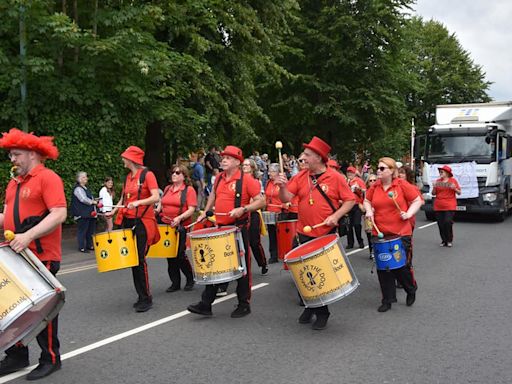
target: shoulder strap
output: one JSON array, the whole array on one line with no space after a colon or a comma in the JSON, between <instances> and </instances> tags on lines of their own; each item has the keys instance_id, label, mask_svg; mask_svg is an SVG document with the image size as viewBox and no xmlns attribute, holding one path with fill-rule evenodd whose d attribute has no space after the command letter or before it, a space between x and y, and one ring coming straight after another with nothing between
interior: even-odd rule
<instances>
[{"instance_id":1,"label":"shoulder strap","mask_svg":"<svg viewBox=\"0 0 512 384\"><path fill-rule=\"evenodd\" d=\"M146 175L148 171L149 170L145 167L142 171L139 177L138 189L137 196L137 200L141 199L140 198L142 187L145 181ZM147 205L146 205L144 210L141 216L138 215L138 211L139 207L136 208L136 212L135 214L136 218L138 218L143 217L149 208L151 206Z\"/></svg>"},{"instance_id":2,"label":"shoulder strap","mask_svg":"<svg viewBox=\"0 0 512 384\"><path fill-rule=\"evenodd\" d=\"M20 229L21 225L19 213L19 195L20 193L21 183L17 183L15 197L13 209L13 216L15 228L15 230L17 233Z\"/></svg>"},{"instance_id":3,"label":"shoulder strap","mask_svg":"<svg viewBox=\"0 0 512 384\"><path fill-rule=\"evenodd\" d=\"M334 205L332 201L326 194L322 189L318 183L316 183L316 187L321 194L327 202L333 211L334 212L338 211L337 210Z\"/></svg>"},{"instance_id":4,"label":"shoulder strap","mask_svg":"<svg viewBox=\"0 0 512 384\"><path fill-rule=\"evenodd\" d=\"M180 206L178 215L179 215L183 212L183 208L186 202L188 187L188 185L186 185L184 189L181 193L180 200Z\"/></svg>"},{"instance_id":5,"label":"shoulder strap","mask_svg":"<svg viewBox=\"0 0 512 384\"><path fill-rule=\"evenodd\" d=\"M237 208L241 206L242 192L243 181L244 175L243 171L241 171L241 178L236 181L235 192L235 201L234 208Z\"/></svg>"}]
</instances>

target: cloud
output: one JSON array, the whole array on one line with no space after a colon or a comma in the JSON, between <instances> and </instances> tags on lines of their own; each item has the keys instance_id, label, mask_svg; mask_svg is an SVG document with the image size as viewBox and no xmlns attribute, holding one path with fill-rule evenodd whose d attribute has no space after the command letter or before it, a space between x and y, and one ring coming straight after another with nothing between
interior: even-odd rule
<instances>
[{"instance_id":1,"label":"cloud","mask_svg":"<svg viewBox=\"0 0 512 384\"><path fill-rule=\"evenodd\" d=\"M450 32L454 33L463 48L469 53L475 64L480 65L485 73L487 81L493 82L489 90L489 95L497 101L505 101L512 100L512 72L510 68L512 61L512 34L508 31L509 19L512 12L512 2L508 0L493 0L489 1L479 0L466 1L458 0L418 0L414 8L417 14L427 20L434 19L444 24Z\"/></svg>"}]
</instances>

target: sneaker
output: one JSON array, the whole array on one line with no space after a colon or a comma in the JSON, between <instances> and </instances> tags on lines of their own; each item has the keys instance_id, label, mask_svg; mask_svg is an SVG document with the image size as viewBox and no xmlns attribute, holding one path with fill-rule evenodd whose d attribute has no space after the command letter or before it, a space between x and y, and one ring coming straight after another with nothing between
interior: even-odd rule
<instances>
[{"instance_id":1,"label":"sneaker","mask_svg":"<svg viewBox=\"0 0 512 384\"><path fill-rule=\"evenodd\" d=\"M442 242L441 244L440 242L440 247L445 247L446 245L446 243Z\"/></svg>"},{"instance_id":2,"label":"sneaker","mask_svg":"<svg viewBox=\"0 0 512 384\"><path fill-rule=\"evenodd\" d=\"M380 304L382 305L377 308L378 312L385 312L389 310L390 308L391 310L392 305L389 303L382 303L384 304Z\"/></svg>"},{"instance_id":3,"label":"sneaker","mask_svg":"<svg viewBox=\"0 0 512 384\"><path fill-rule=\"evenodd\" d=\"M136 306L135 307L135 311L138 312L145 312L152 308L152 301L142 301Z\"/></svg>"},{"instance_id":4,"label":"sneaker","mask_svg":"<svg viewBox=\"0 0 512 384\"><path fill-rule=\"evenodd\" d=\"M327 325L327 321L330 315L329 313L325 314L317 314L316 319L312 326L312 329L315 330L321 330L325 329Z\"/></svg>"},{"instance_id":5,"label":"sneaker","mask_svg":"<svg viewBox=\"0 0 512 384\"><path fill-rule=\"evenodd\" d=\"M196 283L192 280L193 281L188 281L184 287L184 291L189 291L193 290L193 288L195 284Z\"/></svg>"},{"instance_id":6,"label":"sneaker","mask_svg":"<svg viewBox=\"0 0 512 384\"><path fill-rule=\"evenodd\" d=\"M406 305L408 306L412 306L414 304L415 300L415 292L411 293L408 293L406 297Z\"/></svg>"},{"instance_id":7,"label":"sneaker","mask_svg":"<svg viewBox=\"0 0 512 384\"><path fill-rule=\"evenodd\" d=\"M227 294L227 290L220 290L220 288L216 294L216 297L222 297L227 296L228 292Z\"/></svg>"},{"instance_id":8,"label":"sneaker","mask_svg":"<svg viewBox=\"0 0 512 384\"><path fill-rule=\"evenodd\" d=\"M240 318L245 316L251 313L251 310L249 305L247 304L238 304L237 308L231 313L231 317L234 318Z\"/></svg>"},{"instance_id":9,"label":"sneaker","mask_svg":"<svg viewBox=\"0 0 512 384\"><path fill-rule=\"evenodd\" d=\"M41 363L33 370L27 375L26 379L30 381L37 380L47 376L60 369L61 369L61 364L59 361L57 364L45 363Z\"/></svg>"},{"instance_id":10,"label":"sneaker","mask_svg":"<svg viewBox=\"0 0 512 384\"><path fill-rule=\"evenodd\" d=\"M133 304L133 308L135 308L141 303L141 299L140 298Z\"/></svg>"},{"instance_id":11,"label":"sneaker","mask_svg":"<svg viewBox=\"0 0 512 384\"><path fill-rule=\"evenodd\" d=\"M79 252L84 253L88 253L90 252L86 249L82 248L83 249L79 249Z\"/></svg>"},{"instance_id":12,"label":"sneaker","mask_svg":"<svg viewBox=\"0 0 512 384\"><path fill-rule=\"evenodd\" d=\"M8 356L6 356L0 363L0 375L6 375L17 371L29 366L29 362L27 357L27 359L18 360Z\"/></svg>"},{"instance_id":13,"label":"sneaker","mask_svg":"<svg viewBox=\"0 0 512 384\"><path fill-rule=\"evenodd\" d=\"M446 246L448 247L452 247L454 245L450 242L448 242Z\"/></svg>"},{"instance_id":14,"label":"sneaker","mask_svg":"<svg viewBox=\"0 0 512 384\"><path fill-rule=\"evenodd\" d=\"M264 266L262 266L261 269L261 273L262 275L266 275L268 273L268 269L266 265Z\"/></svg>"},{"instance_id":15,"label":"sneaker","mask_svg":"<svg viewBox=\"0 0 512 384\"><path fill-rule=\"evenodd\" d=\"M303 312L300 316L298 320L299 323L302 324L306 324L311 323L313 315L313 310L310 308L305 308Z\"/></svg>"},{"instance_id":16,"label":"sneaker","mask_svg":"<svg viewBox=\"0 0 512 384\"><path fill-rule=\"evenodd\" d=\"M180 286L171 285L170 287L166 289L166 292L170 293L171 292L175 292L180 290L181 289Z\"/></svg>"},{"instance_id":17,"label":"sneaker","mask_svg":"<svg viewBox=\"0 0 512 384\"><path fill-rule=\"evenodd\" d=\"M205 316L212 316L211 305L204 304L202 301L195 304L189 305L186 309L192 313L197 314L199 314Z\"/></svg>"}]
</instances>

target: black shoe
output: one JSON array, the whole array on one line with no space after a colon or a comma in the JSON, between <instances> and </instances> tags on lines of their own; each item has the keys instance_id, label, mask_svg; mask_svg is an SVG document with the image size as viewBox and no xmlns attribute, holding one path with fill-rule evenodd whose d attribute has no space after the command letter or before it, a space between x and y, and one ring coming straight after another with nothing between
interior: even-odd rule
<instances>
[{"instance_id":1,"label":"black shoe","mask_svg":"<svg viewBox=\"0 0 512 384\"><path fill-rule=\"evenodd\" d=\"M261 273L262 275L266 275L268 273L268 269L266 265L264 266L262 266L261 269Z\"/></svg>"},{"instance_id":2,"label":"black shoe","mask_svg":"<svg viewBox=\"0 0 512 384\"><path fill-rule=\"evenodd\" d=\"M328 313L326 314L317 314L316 319L312 326L312 329L315 330L322 330L326 328L328 319L330 314Z\"/></svg>"},{"instance_id":3,"label":"black shoe","mask_svg":"<svg viewBox=\"0 0 512 384\"><path fill-rule=\"evenodd\" d=\"M227 294L227 289L219 289L217 293L216 292L216 297L222 297L227 296L228 292Z\"/></svg>"},{"instance_id":4,"label":"black shoe","mask_svg":"<svg viewBox=\"0 0 512 384\"><path fill-rule=\"evenodd\" d=\"M362 249L364 249L365 245L364 246L364 242L360 242L359 244L359 248Z\"/></svg>"},{"instance_id":5,"label":"black shoe","mask_svg":"<svg viewBox=\"0 0 512 384\"><path fill-rule=\"evenodd\" d=\"M145 312L152 308L152 302L150 301L142 301L136 306L135 307L135 311L138 312Z\"/></svg>"},{"instance_id":6,"label":"black shoe","mask_svg":"<svg viewBox=\"0 0 512 384\"><path fill-rule=\"evenodd\" d=\"M354 247L354 246L352 243L351 245L347 245L346 248L347 249L353 249Z\"/></svg>"},{"instance_id":7,"label":"black shoe","mask_svg":"<svg viewBox=\"0 0 512 384\"><path fill-rule=\"evenodd\" d=\"M87 247L87 250L94 251L94 247L92 245L91 247Z\"/></svg>"},{"instance_id":8,"label":"black shoe","mask_svg":"<svg viewBox=\"0 0 512 384\"><path fill-rule=\"evenodd\" d=\"M235 310L231 313L231 317L234 318L240 318L245 316L251 313L251 310L249 305L247 304L239 304Z\"/></svg>"},{"instance_id":9,"label":"black shoe","mask_svg":"<svg viewBox=\"0 0 512 384\"><path fill-rule=\"evenodd\" d=\"M190 305L186 308L192 313L199 314L205 316L212 316L211 306L207 305L202 302L198 302L198 303Z\"/></svg>"},{"instance_id":10,"label":"black shoe","mask_svg":"<svg viewBox=\"0 0 512 384\"><path fill-rule=\"evenodd\" d=\"M184 287L184 291L189 291L193 290L193 288L195 284L195 283L192 279L192 281L187 282L185 286Z\"/></svg>"},{"instance_id":11,"label":"black shoe","mask_svg":"<svg viewBox=\"0 0 512 384\"><path fill-rule=\"evenodd\" d=\"M29 366L29 363L28 358L23 360L18 360L8 356L6 356L0 363L0 376L6 375L17 371Z\"/></svg>"},{"instance_id":12,"label":"black shoe","mask_svg":"<svg viewBox=\"0 0 512 384\"><path fill-rule=\"evenodd\" d=\"M397 279L395 282L395 287L400 289L404 287L403 286Z\"/></svg>"},{"instance_id":13,"label":"black shoe","mask_svg":"<svg viewBox=\"0 0 512 384\"><path fill-rule=\"evenodd\" d=\"M414 304L415 300L415 292L411 293L408 293L406 299L406 305L408 306L412 306Z\"/></svg>"},{"instance_id":14,"label":"black shoe","mask_svg":"<svg viewBox=\"0 0 512 384\"><path fill-rule=\"evenodd\" d=\"M181 289L180 286L171 285L170 287L166 289L166 292L172 292L179 291Z\"/></svg>"},{"instance_id":15,"label":"black shoe","mask_svg":"<svg viewBox=\"0 0 512 384\"><path fill-rule=\"evenodd\" d=\"M90 252L86 249L79 249L79 252L84 253L88 253Z\"/></svg>"},{"instance_id":16,"label":"black shoe","mask_svg":"<svg viewBox=\"0 0 512 384\"><path fill-rule=\"evenodd\" d=\"M299 323L302 324L306 324L311 323L313 315L313 310L310 308L305 308L303 312L300 316L298 320Z\"/></svg>"},{"instance_id":17,"label":"black shoe","mask_svg":"<svg viewBox=\"0 0 512 384\"><path fill-rule=\"evenodd\" d=\"M41 363L33 370L26 376L26 379L30 381L37 380L42 378L48 376L61 368L61 364L59 361L57 364L45 363Z\"/></svg>"},{"instance_id":18,"label":"black shoe","mask_svg":"<svg viewBox=\"0 0 512 384\"><path fill-rule=\"evenodd\" d=\"M385 312L389 310L390 308L391 310L392 305L389 303L382 303L384 304L380 304L382 305L377 308L378 312Z\"/></svg>"},{"instance_id":19,"label":"black shoe","mask_svg":"<svg viewBox=\"0 0 512 384\"><path fill-rule=\"evenodd\" d=\"M270 258L269 260L269 264L271 264L278 263L278 259L276 258Z\"/></svg>"}]
</instances>

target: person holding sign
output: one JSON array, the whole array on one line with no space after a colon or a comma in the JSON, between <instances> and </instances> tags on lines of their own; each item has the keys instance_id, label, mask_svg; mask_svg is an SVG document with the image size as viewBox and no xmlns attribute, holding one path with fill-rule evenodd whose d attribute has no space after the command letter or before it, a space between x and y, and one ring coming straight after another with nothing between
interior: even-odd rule
<instances>
[{"instance_id":1,"label":"person holding sign","mask_svg":"<svg viewBox=\"0 0 512 384\"><path fill-rule=\"evenodd\" d=\"M435 196L434 205L434 209L439 230L442 241L440 245L442 247L453 247L453 221L457 205L456 196L461 194L461 189L458 182L453 176L452 169L447 165L442 166L444 167L439 168L440 178L438 178L434 184L432 195Z\"/></svg>"},{"instance_id":2,"label":"person holding sign","mask_svg":"<svg viewBox=\"0 0 512 384\"><path fill-rule=\"evenodd\" d=\"M57 174L44 166L44 160L49 159L56 160L59 154L52 137L37 136L13 128L0 139L0 147L9 151L9 158L13 166L13 176L6 189L4 211L0 216L0 226L16 234L9 244L15 252L19 253L28 247L36 255L52 274L56 275L60 267L62 251L61 247L62 225L67 215L67 207L63 183ZM27 380L36 380L49 375L61 368L58 333L58 317L57 315L37 337L37 341L42 350L38 366L27 375ZM0 375L5 375L29 366L29 348L18 343L6 351L6 356L0 363Z\"/></svg>"}]
</instances>

